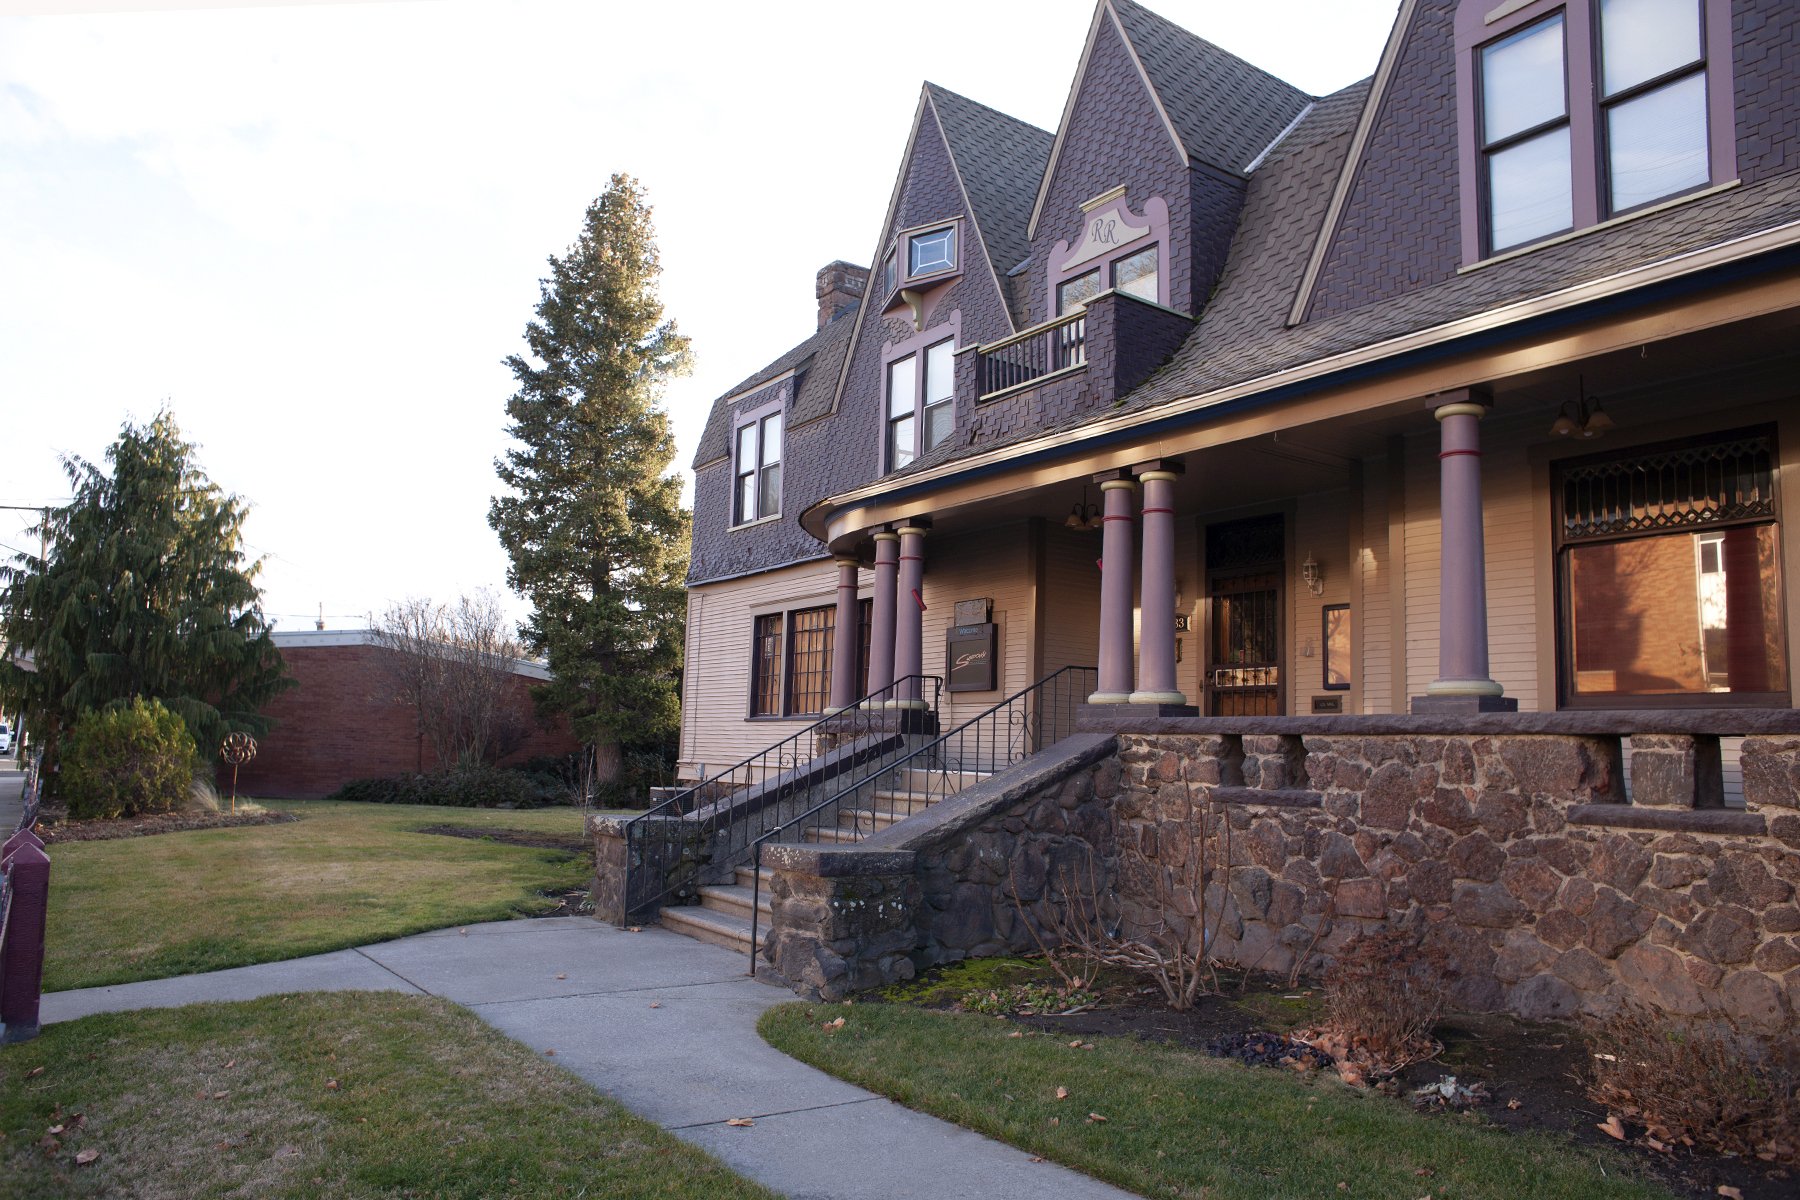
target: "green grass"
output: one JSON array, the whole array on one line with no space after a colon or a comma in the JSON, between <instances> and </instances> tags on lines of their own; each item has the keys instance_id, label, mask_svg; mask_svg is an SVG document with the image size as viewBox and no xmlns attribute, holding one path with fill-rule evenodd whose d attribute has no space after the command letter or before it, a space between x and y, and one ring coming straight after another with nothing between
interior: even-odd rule
<instances>
[{"instance_id":1,"label":"green grass","mask_svg":"<svg viewBox=\"0 0 1800 1200\"><path fill-rule=\"evenodd\" d=\"M380 1196L489 1197L773 1198L770 1193L603 1097L568 1072L494 1032L466 1012L438 999L384 993L282 995L252 1002L95 1016L50 1027L36 1040L0 1050L0 1200L127 1195L147 1200L240 1196L332 1199ZM98 1155L85 1165L75 1159L90 1150Z\"/></svg>"},{"instance_id":2,"label":"green grass","mask_svg":"<svg viewBox=\"0 0 1800 1200\"><path fill-rule=\"evenodd\" d=\"M44 988L51 991L128 982L296 957L447 927L541 912L553 905L542 893L582 886L591 874L591 855L415 832L439 824L577 835L583 818L576 809L496 810L315 802L271 804L302 814L299 822L54 845Z\"/></svg>"},{"instance_id":3,"label":"green grass","mask_svg":"<svg viewBox=\"0 0 1800 1200\"><path fill-rule=\"evenodd\" d=\"M773 1046L833 1075L1148 1197L1206 1197L1210 1200L1353 1196L1446 1200L1610 1200L1667 1198L1667 1191L1634 1177L1624 1157L1552 1137L1498 1131L1471 1117L1420 1116L1387 1096L1352 1090L1333 1078L1305 1077L1218 1060L1179 1049L1122 1039L1095 1039L1092 1050L1073 1048L1062 1038L1026 1032L1013 1022L885 1004L825 1007L791 1003L766 1012L758 1028ZM828 1030L823 1023L842 1016L844 1026Z\"/></svg>"}]
</instances>

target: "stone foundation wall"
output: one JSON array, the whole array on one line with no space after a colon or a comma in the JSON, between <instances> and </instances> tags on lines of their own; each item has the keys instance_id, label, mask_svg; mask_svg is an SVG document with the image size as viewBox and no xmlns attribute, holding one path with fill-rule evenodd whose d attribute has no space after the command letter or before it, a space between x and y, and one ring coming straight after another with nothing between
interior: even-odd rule
<instances>
[{"instance_id":1,"label":"stone foundation wall","mask_svg":"<svg viewBox=\"0 0 1800 1200\"><path fill-rule=\"evenodd\" d=\"M1633 736L1633 803L1623 802L1619 737L1562 735L1357 736L1128 734L1120 736L1117 813L1120 902L1131 924L1158 919L1193 876L1191 833L1193 808L1212 801L1230 829L1230 870L1208 899L1218 930L1216 953L1224 960L1261 969L1318 971L1355 933L1390 923L1415 923L1446 950L1459 975L1454 1001L1461 1007L1548 1017L1606 1013L1630 997L1676 1013L1718 1008L1751 1025L1772 1030L1800 1012L1800 855L1800 738L1751 738L1743 749L1747 810L1696 808L1716 776L1717 741L1680 735Z\"/></svg>"}]
</instances>

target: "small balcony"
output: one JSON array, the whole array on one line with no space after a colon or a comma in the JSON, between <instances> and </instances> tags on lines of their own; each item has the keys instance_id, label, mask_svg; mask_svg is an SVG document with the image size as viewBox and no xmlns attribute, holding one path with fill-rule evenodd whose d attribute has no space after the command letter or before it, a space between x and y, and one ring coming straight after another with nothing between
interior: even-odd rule
<instances>
[{"instance_id":1,"label":"small balcony","mask_svg":"<svg viewBox=\"0 0 1800 1200\"><path fill-rule=\"evenodd\" d=\"M985 401L1019 388L1037 384L1053 376L1083 368L1087 363L1086 344L1087 315L1084 309L1036 326L1010 338L979 348L977 367L978 399Z\"/></svg>"}]
</instances>

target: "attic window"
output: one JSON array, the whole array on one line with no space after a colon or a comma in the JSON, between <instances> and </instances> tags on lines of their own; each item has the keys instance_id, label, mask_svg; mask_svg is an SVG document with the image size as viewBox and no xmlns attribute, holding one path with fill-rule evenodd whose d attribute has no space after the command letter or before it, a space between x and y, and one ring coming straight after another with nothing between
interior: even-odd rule
<instances>
[{"instance_id":1,"label":"attic window","mask_svg":"<svg viewBox=\"0 0 1800 1200\"><path fill-rule=\"evenodd\" d=\"M735 485L733 525L742 524L775 516L780 512L782 437L782 414L778 404L740 417L735 431L734 464Z\"/></svg>"},{"instance_id":2,"label":"attic window","mask_svg":"<svg viewBox=\"0 0 1800 1200\"><path fill-rule=\"evenodd\" d=\"M956 266L956 230L954 224L912 235L908 239L908 279L954 270Z\"/></svg>"}]
</instances>

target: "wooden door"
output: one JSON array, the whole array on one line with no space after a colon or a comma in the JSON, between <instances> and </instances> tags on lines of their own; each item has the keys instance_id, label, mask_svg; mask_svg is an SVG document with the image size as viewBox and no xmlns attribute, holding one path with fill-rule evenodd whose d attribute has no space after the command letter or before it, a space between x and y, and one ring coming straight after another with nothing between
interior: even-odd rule
<instances>
[{"instance_id":1,"label":"wooden door","mask_svg":"<svg viewBox=\"0 0 1800 1200\"><path fill-rule=\"evenodd\" d=\"M1209 527L1207 535L1208 589L1208 632L1206 674L1207 712L1216 716L1252 716L1279 715L1283 712L1284 612L1284 534L1281 515L1276 515Z\"/></svg>"}]
</instances>

